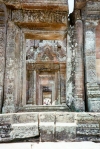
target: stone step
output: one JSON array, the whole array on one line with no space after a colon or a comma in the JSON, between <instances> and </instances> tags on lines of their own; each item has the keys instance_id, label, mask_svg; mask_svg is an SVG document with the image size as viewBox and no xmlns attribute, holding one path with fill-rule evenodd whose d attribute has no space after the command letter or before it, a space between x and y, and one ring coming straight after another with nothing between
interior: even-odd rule
<instances>
[{"instance_id":1,"label":"stone step","mask_svg":"<svg viewBox=\"0 0 100 149\"><path fill-rule=\"evenodd\" d=\"M40 122L39 126L40 130L41 143L42 142L48 142L53 141L51 142L56 141L67 141L69 140L72 141L70 140L74 141L76 136L76 126L78 126L74 123L58 123L54 124L53 122Z\"/></svg>"},{"instance_id":2,"label":"stone step","mask_svg":"<svg viewBox=\"0 0 100 149\"><path fill-rule=\"evenodd\" d=\"M21 138L19 139L25 138L29 138L39 136L38 122L34 122L36 123L26 123L16 124L12 124L12 129L11 133L8 134L10 135L12 139L17 139Z\"/></svg>"},{"instance_id":3,"label":"stone step","mask_svg":"<svg viewBox=\"0 0 100 149\"><path fill-rule=\"evenodd\" d=\"M26 141L32 139L31 141L35 141L36 137L39 143L39 141L45 142L50 141L75 141L87 141L85 140L91 141L100 142L100 113L85 113L63 112L26 112L24 113L19 113L5 114L1 114L0 117L0 142L7 142L12 141L10 140L16 141L16 139L20 139L19 140L23 139Z\"/></svg>"}]
</instances>

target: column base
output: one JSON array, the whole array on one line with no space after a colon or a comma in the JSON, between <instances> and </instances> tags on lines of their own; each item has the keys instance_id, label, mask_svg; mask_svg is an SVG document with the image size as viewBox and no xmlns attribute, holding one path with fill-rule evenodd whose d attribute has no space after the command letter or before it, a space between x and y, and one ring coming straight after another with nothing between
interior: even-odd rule
<instances>
[{"instance_id":1,"label":"column base","mask_svg":"<svg viewBox=\"0 0 100 149\"><path fill-rule=\"evenodd\" d=\"M15 106L4 106L2 109L2 113L16 113L17 110L16 110Z\"/></svg>"},{"instance_id":2,"label":"column base","mask_svg":"<svg viewBox=\"0 0 100 149\"><path fill-rule=\"evenodd\" d=\"M100 112L100 98L89 98L88 101L88 112Z\"/></svg>"},{"instance_id":3,"label":"column base","mask_svg":"<svg viewBox=\"0 0 100 149\"><path fill-rule=\"evenodd\" d=\"M83 99L76 96L75 97L71 97L67 99L66 103L72 112L85 112L85 104Z\"/></svg>"},{"instance_id":4,"label":"column base","mask_svg":"<svg viewBox=\"0 0 100 149\"><path fill-rule=\"evenodd\" d=\"M75 111L78 112L84 112L85 110L85 103L83 99L81 98L75 97L74 101Z\"/></svg>"}]
</instances>

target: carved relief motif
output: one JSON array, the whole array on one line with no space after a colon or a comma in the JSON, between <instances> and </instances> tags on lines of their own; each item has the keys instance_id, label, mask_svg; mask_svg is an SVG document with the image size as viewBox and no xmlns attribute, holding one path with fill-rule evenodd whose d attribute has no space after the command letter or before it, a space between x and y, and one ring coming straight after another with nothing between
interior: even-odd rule
<instances>
[{"instance_id":1,"label":"carved relief motif","mask_svg":"<svg viewBox=\"0 0 100 149\"><path fill-rule=\"evenodd\" d=\"M95 31L96 23L90 22L91 23L87 22L86 25L86 35L85 42L86 42L85 46L86 60L87 74L87 82L96 82L96 78L97 80L96 75L96 62L95 51L94 53L95 49ZM92 56L88 54L91 54L92 52Z\"/></svg>"},{"instance_id":2,"label":"carved relief motif","mask_svg":"<svg viewBox=\"0 0 100 149\"><path fill-rule=\"evenodd\" d=\"M100 111L100 106L98 109L98 105L100 105L99 98L100 100L100 90L98 84L97 86L97 81L96 66L96 53L95 55L96 44L95 29L97 24L99 23L95 21L96 22L90 21L88 21L84 24L86 25L85 36L85 55L86 61L85 65L86 71L86 81L87 93L88 101L89 111Z\"/></svg>"},{"instance_id":3,"label":"carved relief motif","mask_svg":"<svg viewBox=\"0 0 100 149\"><path fill-rule=\"evenodd\" d=\"M66 23L67 21L67 12L59 12L55 11L57 12L49 11L39 11L41 10L37 11L36 10L34 11L29 11L23 10L25 11L21 10L13 10L12 13L12 20L15 22L34 22L39 23L37 22L46 23L55 23L53 22L58 23Z\"/></svg>"}]
</instances>

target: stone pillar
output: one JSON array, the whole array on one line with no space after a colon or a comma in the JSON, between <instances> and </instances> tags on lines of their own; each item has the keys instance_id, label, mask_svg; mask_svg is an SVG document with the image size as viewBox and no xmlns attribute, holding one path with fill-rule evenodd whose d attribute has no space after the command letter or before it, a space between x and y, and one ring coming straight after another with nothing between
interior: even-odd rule
<instances>
[{"instance_id":1,"label":"stone pillar","mask_svg":"<svg viewBox=\"0 0 100 149\"><path fill-rule=\"evenodd\" d=\"M34 93L33 100L33 104L36 105L36 70L34 70Z\"/></svg>"},{"instance_id":2,"label":"stone pillar","mask_svg":"<svg viewBox=\"0 0 100 149\"><path fill-rule=\"evenodd\" d=\"M60 89L60 71L58 71L58 93L57 100L57 104L60 104L61 97L60 92L61 94Z\"/></svg>"},{"instance_id":3,"label":"stone pillar","mask_svg":"<svg viewBox=\"0 0 100 149\"><path fill-rule=\"evenodd\" d=\"M84 45L85 61L85 85L87 90L86 91L87 101L88 107L88 111L93 112L100 112L100 92L98 84L97 86L97 81L96 64L96 50L95 52L96 46L96 38L95 31L97 23L96 21L86 21L85 24L85 38Z\"/></svg>"},{"instance_id":4,"label":"stone pillar","mask_svg":"<svg viewBox=\"0 0 100 149\"><path fill-rule=\"evenodd\" d=\"M34 100L34 71L29 71L30 75L29 86L29 99L27 103L29 104L33 104Z\"/></svg>"},{"instance_id":5,"label":"stone pillar","mask_svg":"<svg viewBox=\"0 0 100 149\"><path fill-rule=\"evenodd\" d=\"M36 83L36 87L34 86L34 89L35 89L34 92L34 97L36 94L36 99L35 97L36 101L37 106L38 105L42 105L42 97L40 97L40 85L39 78L40 80L39 75L39 71L35 71L36 75L35 74L36 78L36 80L34 77L35 81L34 79L35 83L34 85L35 85Z\"/></svg>"},{"instance_id":6,"label":"stone pillar","mask_svg":"<svg viewBox=\"0 0 100 149\"><path fill-rule=\"evenodd\" d=\"M75 97L74 95L75 99L74 98L75 107L76 111L85 111L84 95L84 72L83 57L83 24L81 20L77 20L75 24L76 37L76 41L77 45L75 52L76 52L75 57L75 62L76 66L75 71Z\"/></svg>"},{"instance_id":7,"label":"stone pillar","mask_svg":"<svg viewBox=\"0 0 100 149\"><path fill-rule=\"evenodd\" d=\"M60 77L61 76L60 78L61 82L60 80L61 84L61 104L65 104L66 102L66 78L65 80L66 76L65 78L66 74L66 65L64 64L60 64L60 75L61 73Z\"/></svg>"},{"instance_id":8,"label":"stone pillar","mask_svg":"<svg viewBox=\"0 0 100 149\"><path fill-rule=\"evenodd\" d=\"M3 97L3 93L4 83L4 79L5 65L5 52L6 38L6 32L5 25L4 27L0 27L0 113L2 111Z\"/></svg>"},{"instance_id":9,"label":"stone pillar","mask_svg":"<svg viewBox=\"0 0 100 149\"><path fill-rule=\"evenodd\" d=\"M22 50L21 48L22 52L22 58L21 56L22 60L22 66L21 70L22 68L21 75L22 79L21 77L22 84L21 88L22 94L22 99L21 97L22 101L22 104L21 102L22 106L25 106L26 104L26 41L24 32L22 32Z\"/></svg>"},{"instance_id":10,"label":"stone pillar","mask_svg":"<svg viewBox=\"0 0 100 149\"><path fill-rule=\"evenodd\" d=\"M23 88L23 70L24 72L23 68L25 63L26 65L26 59L24 57L24 53L26 52L24 48L23 47L23 41L24 35L23 37L23 32L21 29L20 34L20 48L19 61L19 81L20 79L19 88L19 105L21 108L22 104L23 100L22 102ZM25 60L25 61L24 62L24 60Z\"/></svg>"},{"instance_id":11,"label":"stone pillar","mask_svg":"<svg viewBox=\"0 0 100 149\"><path fill-rule=\"evenodd\" d=\"M72 51L73 45L72 45L73 31L72 33L73 28L70 28L70 29L67 35L67 50L66 57L67 55L66 59L66 63L67 67L66 72L66 102L67 106L71 108L71 111L72 109L72 105L74 101L74 94L73 90L74 86L74 80L73 82L74 77L73 79L74 76L73 71L74 67L73 69L74 56L75 57L73 50Z\"/></svg>"},{"instance_id":12,"label":"stone pillar","mask_svg":"<svg viewBox=\"0 0 100 149\"><path fill-rule=\"evenodd\" d=\"M15 63L16 65L15 58L15 52L16 44L15 40L17 28L16 27L13 23L9 21L8 23L7 32L7 40L6 55L6 66L5 79L5 83L4 98L3 113L11 113L16 112L16 100L17 100L15 88L16 84L15 83L15 67L16 69Z\"/></svg>"},{"instance_id":13,"label":"stone pillar","mask_svg":"<svg viewBox=\"0 0 100 149\"><path fill-rule=\"evenodd\" d=\"M21 43L21 32L20 28L17 27L16 31L15 42L16 46L15 44L15 95L16 99L15 97L16 108L19 108L21 98L20 97L20 93L21 87L20 86L21 82L20 75L20 57L21 47L20 49Z\"/></svg>"},{"instance_id":14,"label":"stone pillar","mask_svg":"<svg viewBox=\"0 0 100 149\"><path fill-rule=\"evenodd\" d=\"M54 88L55 92L55 98L53 99L52 97L52 104L54 102L56 105L57 99L57 92L58 92L57 88L58 84L57 85L58 81L58 77L57 72L55 72L55 76L54 80L55 84L55 90ZM53 87L53 84L52 85Z\"/></svg>"},{"instance_id":15,"label":"stone pillar","mask_svg":"<svg viewBox=\"0 0 100 149\"><path fill-rule=\"evenodd\" d=\"M56 84L55 79L52 84L52 103L54 103L54 101L56 105L55 97L56 90L55 89ZM57 102L57 104L58 104L58 103Z\"/></svg>"}]
</instances>

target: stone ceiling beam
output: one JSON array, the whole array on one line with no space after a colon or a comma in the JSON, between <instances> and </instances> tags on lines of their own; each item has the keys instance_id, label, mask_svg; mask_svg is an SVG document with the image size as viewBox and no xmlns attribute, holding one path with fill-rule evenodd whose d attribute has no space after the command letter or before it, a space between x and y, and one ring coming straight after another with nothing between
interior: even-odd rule
<instances>
[{"instance_id":1,"label":"stone ceiling beam","mask_svg":"<svg viewBox=\"0 0 100 149\"><path fill-rule=\"evenodd\" d=\"M15 24L17 25L21 28L24 28L34 30L34 29L39 30L51 31L55 30L53 31L66 31L67 29L67 25L62 23L57 23L59 24L55 23L32 23L28 22L30 23L22 22L17 23Z\"/></svg>"},{"instance_id":2,"label":"stone ceiling beam","mask_svg":"<svg viewBox=\"0 0 100 149\"><path fill-rule=\"evenodd\" d=\"M64 32L44 32L46 33L42 32L36 32L32 33L30 32L26 32L25 34L25 38L28 39L42 40L64 40L64 39L67 35L67 31L66 33Z\"/></svg>"},{"instance_id":3,"label":"stone ceiling beam","mask_svg":"<svg viewBox=\"0 0 100 149\"><path fill-rule=\"evenodd\" d=\"M34 9L39 10L43 9L50 10L55 10L64 11L68 11L68 1L66 0L55 0L57 1L50 0L46 1L48 0L39 0L37 3L37 0L26 0L28 1L24 0L23 1L21 0L0 0L0 2L3 2L8 8L13 9L21 9L30 10Z\"/></svg>"}]
</instances>

